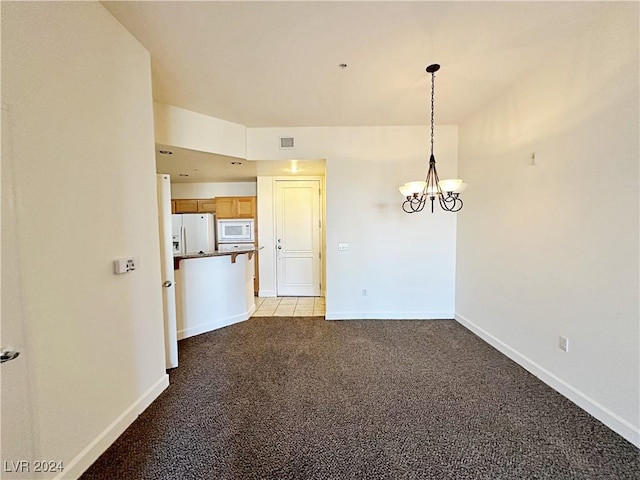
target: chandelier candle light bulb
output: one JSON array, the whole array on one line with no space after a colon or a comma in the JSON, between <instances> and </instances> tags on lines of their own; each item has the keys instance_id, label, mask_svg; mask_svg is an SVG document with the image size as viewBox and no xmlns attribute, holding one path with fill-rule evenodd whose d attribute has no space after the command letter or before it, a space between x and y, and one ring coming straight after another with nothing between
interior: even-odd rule
<instances>
[{"instance_id":1,"label":"chandelier candle light bulb","mask_svg":"<svg viewBox=\"0 0 640 480\"><path fill-rule=\"evenodd\" d=\"M435 72L439 70L440 64L431 64L425 70L431 74L431 130L430 143L431 151L426 180L408 182L399 188L400 192L406 199L401 206L406 213L413 213L423 211L427 198L431 201L431 211L433 212L436 197L440 206L444 211L457 212L462 208L463 203L459 196L466 189L467 185L462 179L447 179L439 181L434 153L434 104L435 82Z\"/></svg>"}]
</instances>

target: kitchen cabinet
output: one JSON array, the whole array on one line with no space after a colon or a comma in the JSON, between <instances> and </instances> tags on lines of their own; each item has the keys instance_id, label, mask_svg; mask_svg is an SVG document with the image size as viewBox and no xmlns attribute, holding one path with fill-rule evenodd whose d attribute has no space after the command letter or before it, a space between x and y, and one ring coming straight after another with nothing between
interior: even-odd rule
<instances>
[{"instance_id":1,"label":"kitchen cabinet","mask_svg":"<svg viewBox=\"0 0 640 480\"><path fill-rule=\"evenodd\" d=\"M211 198L209 199L176 199L172 200L172 213L216 213L216 198Z\"/></svg>"},{"instance_id":2,"label":"kitchen cabinet","mask_svg":"<svg viewBox=\"0 0 640 480\"><path fill-rule=\"evenodd\" d=\"M256 218L256 197L239 197L237 201L237 218Z\"/></svg>"},{"instance_id":3,"label":"kitchen cabinet","mask_svg":"<svg viewBox=\"0 0 640 480\"><path fill-rule=\"evenodd\" d=\"M210 199L201 199L197 200L198 208L198 213L215 213L216 211L216 201L215 197Z\"/></svg>"},{"instance_id":4,"label":"kitchen cabinet","mask_svg":"<svg viewBox=\"0 0 640 480\"><path fill-rule=\"evenodd\" d=\"M198 213L198 205L196 199L175 199L175 213Z\"/></svg>"},{"instance_id":5,"label":"kitchen cabinet","mask_svg":"<svg viewBox=\"0 0 640 480\"><path fill-rule=\"evenodd\" d=\"M231 197L217 197L216 200L217 218L236 218L236 203L235 198Z\"/></svg>"},{"instance_id":6,"label":"kitchen cabinet","mask_svg":"<svg viewBox=\"0 0 640 480\"><path fill-rule=\"evenodd\" d=\"M242 218L256 218L256 197L252 196L246 197L216 197L216 214L218 219L227 218L227 219Z\"/></svg>"}]
</instances>

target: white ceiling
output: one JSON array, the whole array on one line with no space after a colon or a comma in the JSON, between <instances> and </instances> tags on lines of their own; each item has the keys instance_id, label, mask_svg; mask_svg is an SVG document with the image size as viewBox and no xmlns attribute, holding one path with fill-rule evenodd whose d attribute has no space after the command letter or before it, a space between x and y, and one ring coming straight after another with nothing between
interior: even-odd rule
<instances>
[{"instance_id":1,"label":"white ceiling","mask_svg":"<svg viewBox=\"0 0 640 480\"><path fill-rule=\"evenodd\" d=\"M458 124L534 68L544 68L547 53L561 47L565 40L588 28L590 23L616 4L608 2L554 2L316 1L255 2L237 1L118 1L101 3L151 52L154 100L251 127L405 125L428 124L430 77L424 70L427 65L438 62L442 67L436 75L436 124Z\"/></svg>"}]
</instances>

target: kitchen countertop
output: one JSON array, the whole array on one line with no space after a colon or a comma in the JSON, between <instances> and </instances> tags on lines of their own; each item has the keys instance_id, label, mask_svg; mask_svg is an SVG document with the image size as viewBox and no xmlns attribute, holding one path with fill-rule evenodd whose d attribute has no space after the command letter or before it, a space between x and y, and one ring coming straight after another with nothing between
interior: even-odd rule
<instances>
[{"instance_id":1,"label":"kitchen countertop","mask_svg":"<svg viewBox=\"0 0 640 480\"><path fill-rule=\"evenodd\" d=\"M195 254L179 255L174 255L174 268L175 270L179 269L179 265L181 260L185 260L192 259L213 257L222 256L231 256L231 263L235 263L237 255L244 254L248 254L250 259L254 256L252 255L260 249L257 248L245 248L231 251L221 251L217 250L206 252L199 253Z\"/></svg>"}]
</instances>

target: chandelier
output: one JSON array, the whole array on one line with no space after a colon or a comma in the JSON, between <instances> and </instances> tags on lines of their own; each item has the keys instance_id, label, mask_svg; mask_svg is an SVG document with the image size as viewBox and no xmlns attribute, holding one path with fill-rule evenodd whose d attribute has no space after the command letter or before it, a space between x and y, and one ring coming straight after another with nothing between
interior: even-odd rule
<instances>
[{"instance_id":1,"label":"chandelier","mask_svg":"<svg viewBox=\"0 0 640 480\"><path fill-rule=\"evenodd\" d=\"M437 64L427 66L426 71L431 74L431 105L430 156L429 165L425 181L409 181L399 188L401 194L407 198L401 206L406 213L413 213L423 211L428 198L430 201L433 214L436 197L440 206L444 211L457 212L463 208L463 201L459 197L461 192L465 190L467 185L460 179L447 179L440 181L437 173L434 152L434 108L435 74L441 67Z\"/></svg>"}]
</instances>

